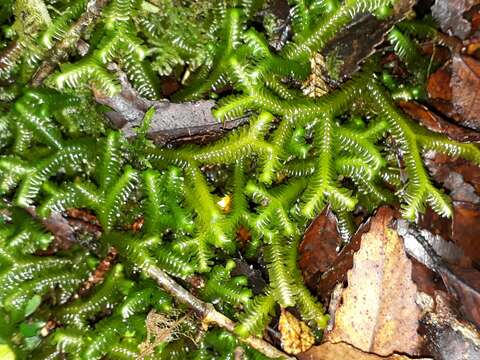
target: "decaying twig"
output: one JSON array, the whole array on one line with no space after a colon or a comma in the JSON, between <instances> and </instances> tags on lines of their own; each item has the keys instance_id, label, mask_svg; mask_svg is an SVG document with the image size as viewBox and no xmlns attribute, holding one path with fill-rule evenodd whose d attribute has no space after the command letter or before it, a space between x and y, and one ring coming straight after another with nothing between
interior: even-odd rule
<instances>
[{"instance_id":1,"label":"decaying twig","mask_svg":"<svg viewBox=\"0 0 480 360\"><path fill-rule=\"evenodd\" d=\"M102 10L110 0L90 0L88 4L85 12L72 26L65 35L61 41L57 42L51 50L49 55L40 66L32 78L31 83L32 86L36 87L40 86L47 76L52 73L58 64L65 59L68 54L68 52L77 42L86 29L100 16Z\"/></svg>"},{"instance_id":2,"label":"decaying twig","mask_svg":"<svg viewBox=\"0 0 480 360\"><path fill-rule=\"evenodd\" d=\"M236 323L216 310L212 304L206 303L193 296L193 295L177 283L161 269L151 264L147 270L147 274L169 293L179 301L187 305L194 310L203 323L212 324L216 325L233 333ZM240 340L260 352L269 357L274 358L294 359L276 348L262 339L254 336L250 336Z\"/></svg>"},{"instance_id":3,"label":"decaying twig","mask_svg":"<svg viewBox=\"0 0 480 360\"><path fill-rule=\"evenodd\" d=\"M78 296L82 296L89 292L92 288L103 281L106 275L110 270L117 258L118 254L117 250L111 246L107 254L97 266L95 270L86 281L82 284L81 288L77 292Z\"/></svg>"}]
</instances>

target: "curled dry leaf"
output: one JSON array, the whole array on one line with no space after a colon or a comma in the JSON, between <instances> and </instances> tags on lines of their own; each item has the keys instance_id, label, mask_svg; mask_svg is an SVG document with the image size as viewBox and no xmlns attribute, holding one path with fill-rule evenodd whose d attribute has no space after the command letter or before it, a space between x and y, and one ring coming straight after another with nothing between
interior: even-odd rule
<instances>
[{"instance_id":1,"label":"curled dry leaf","mask_svg":"<svg viewBox=\"0 0 480 360\"><path fill-rule=\"evenodd\" d=\"M281 341L282 349L287 353L295 355L305 351L312 347L314 341L314 337L310 328L302 321L298 319L292 314L284 309L282 308L278 326L281 336Z\"/></svg>"},{"instance_id":2,"label":"curled dry leaf","mask_svg":"<svg viewBox=\"0 0 480 360\"><path fill-rule=\"evenodd\" d=\"M403 243L395 231L388 227L393 219L393 210L383 206L374 217L369 233L363 235L360 249L354 256L353 268L348 273L348 287L343 294L343 303L336 311L334 328L327 336L327 341L334 342L346 342L363 351L385 356L397 353L416 355L420 353L421 339L417 332L420 311L415 302L417 291L416 287L411 278L412 265L405 253Z\"/></svg>"}]
</instances>

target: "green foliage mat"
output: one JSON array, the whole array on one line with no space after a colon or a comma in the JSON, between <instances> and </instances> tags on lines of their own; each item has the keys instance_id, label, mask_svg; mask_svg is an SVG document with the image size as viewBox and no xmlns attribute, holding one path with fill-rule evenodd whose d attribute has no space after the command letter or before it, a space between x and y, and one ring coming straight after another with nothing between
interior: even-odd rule
<instances>
[{"instance_id":1,"label":"green foliage mat","mask_svg":"<svg viewBox=\"0 0 480 360\"><path fill-rule=\"evenodd\" d=\"M0 342L7 344L20 358L136 359L140 354L146 358L198 359L231 358L240 338L263 332L279 308L296 307L303 320L315 331L325 328L328 319L321 304L306 288L297 265L298 244L307 224L328 204L338 217L340 230L346 240L354 230L351 214L357 209L371 212L381 204L401 202L403 217L414 221L427 205L443 216L452 216L449 197L433 184L423 163L422 153L430 150L480 163L480 152L474 144L459 143L417 125L395 106L395 99L422 98L426 78L434 63L420 54L418 39L435 38L436 30L429 20L404 20L388 32L385 49L394 52L410 74L400 79L373 54L359 72L337 89L315 99L304 95L300 89L311 73L310 60L340 31L360 14L369 13L383 19L393 11L394 0L290 0L292 37L280 51L273 51L269 43L275 17L270 13L263 25L261 14L269 11L263 0L212 1L192 0L110 0L94 23L86 28L81 39L89 45L86 54L74 48L40 87L28 85L43 61L48 61L57 44L72 37L71 28L101 1L73 0L6 0L0 6L2 29L0 35L0 187L3 219L0 231ZM210 96L219 99L213 115L221 122L251 113L249 123L210 145L156 148L144 137L153 113L149 111L135 141L128 143L118 131L110 130L104 118L105 109L95 103L90 91L110 96L120 91L117 71L111 65L124 72L138 93L146 98L159 99L162 76L171 76L185 85L172 96L175 101L194 100ZM154 263L187 287L192 276L201 274L204 284L195 294L237 322L235 336L217 328L198 338L199 329L189 322L156 343L147 355L141 350L153 339L146 323L147 313L164 314L165 319L179 319L188 312L147 277L147 268ZM95 214L102 229L101 238L83 237L69 249L52 253L53 236L42 227L42 219L71 208L85 209ZM264 263L269 284L258 294L253 294L246 277L230 275L236 264L231 259L241 256L253 264ZM86 294L77 293L112 246L119 252L119 259L102 281ZM252 238L244 245L236 237L241 227L249 230ZM47 337L41 330L49 319L57 326ZM262 359L260 354L246 347L245 358ZM143 227L134 233L129 225L143 218Z\"/></svg>"}]
</instances>

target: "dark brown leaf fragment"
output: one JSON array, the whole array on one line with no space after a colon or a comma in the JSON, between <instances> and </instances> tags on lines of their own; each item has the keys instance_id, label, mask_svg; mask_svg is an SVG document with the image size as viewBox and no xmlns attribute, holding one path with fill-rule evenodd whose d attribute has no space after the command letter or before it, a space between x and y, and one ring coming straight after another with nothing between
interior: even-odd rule
<instances>
[{"instance_id":1,"label":"dark brown leaf fragment","mask_svg":"<svg viewBox=\"0 0 480 360\"><path fill-rule=\"evenodd\" d=\"M439 133L444 134L454 140L462 142L480 142L480 133L475 131L464 128L449 122L441 117L428 110L428 108L418 103L412 101L410 102L400 102L399 105L410 117L417 121L430 130Z\"/></svg>"},{"instance_id":2,"label":"dark brown leaf fragment","mask_svg":"<svg viewBox=\"0 0 480 360\"><path fill-rule=\"evenodd\" d=\"M305 233L299 249L299 265L303 273L304 279L308 286L314 287L316 279L323 273L330 269L337 257L337 252L342 240L337 228L337 222L335 216L329 208L326 208L309 226Z\"/></svg>"},{"instance_id":3,"label":"dark brown leaf fragment","mask_svg":"<svg viewBox=\"0 0 480 360\"><path fill-rule=\"evenodd\" d=\"M453 219L448 219L440 217L430 209L423 215L419 221L420 226L436 234L449 241L452 241L460 247L463 251L471 260L474 266L478 268L480 264L480 247L478 244L478 234L480 234L480 207L472 204L459 202L453 202L454 212Z\"/></svg>"},{"instance_id":4,"label":"dark brown leaf fragment","mask_svg":"<svg viewBox=\"0 0 480 360\"><path fill-rule=\"evenodd\" d=\"M419 220L419 225L424 228L429 230L435 234L440 234L445 240L454 241L473 262L475 267L480 268L480 246L478 246L478 234L480 234L480 168L468 161L460 159L453 159L444 155L431 153L426 158L426 164L435 181L450 191L450 195L454 201L453 202L454 214L452 219L441 218L429 209Z\"/></svg>"},{"instance_id":5,"label":"dark brown leaf fragment","mask_svg":"<svg viewBox=\"0 0 480 360\"><path fill-rule=\"evenodd\" d=\"M360 226L355 234L350 241L340 252L329 270L324 273L316 280L316 293L323 299L329 299L331 294L337 283L344 282L347 276L347 271L353 267L353 255L360 247L361 239L362 235L370 230L370 220L368 220Z\"/></svg>"},{"instance_id":6,"label":"dark brown leaf fragment","mask_svg":"<svg viewBox=\"0 0 480 360\"><path fill-rule=\"evenodd\" d=\"M451 101L452 97L452 90L450 84L451 75L448 68L440 68L431 75L428 80L427 87L428 94L430 98L440 100Z\"/></svg>"},{"instance_id":7,"label":"dark brown leaf fragment","mask_svg":"<svg viewBox=\"0 0 480 360\"><path fill-rule=\"evenodd\" d=\"M450 294L454 296L460 304L460 311L465 315L466 319L472 322L480 329L480 272L472 268L468 269L456 266L449 266L448 270L446 269L441 269L440 273L445 284Z\"/></svg>"},{"instance_id":8,"label":"dark brown leaf fragment","mask_svg":"<svg viewBox=\"0 0 480 360\"><path fill-rule=\"evenodd\" d=\"M480 129L480 62L472 57L464 55L460 55L456 54L452 60L452 75L450 83L452 90L452 102L456 111L463 117L461 124L479 131Z\"/></svg>"},{"instance_id":9,"label":"dark brown leaf fragment","mask_svg":"<svg viewBox=\"0 0 480 360\"><path fill-rule=\"evenodd\" d=\"M416 2L412 0L403 0L395 2L393 14L387 19L382 21L371 15L360 16L338 33L324 48L321 52L325 59L332 58L338 65L336 77L330 79L334 85L338 85L342 81L348 78L359 69L361 63L376 50L374 49L383 42L388 31L395 23L406 17ZM332 78L332 73L328 75Z\"/></svg>"},{"instance_id":10,"label":"dark brown leaf fragment","mask_svg":"<svg viewBox=\"0 0 480 360\"><path fill-rule=\"evenodd\" d=\"M418 291L428 294L429 296L433 298L436 291L442 290L445 291L446 289L443 283L441 278L433 271L428 268L423 264L412 257L412 279L417 286Z\"/></svg>"}]
</instances>

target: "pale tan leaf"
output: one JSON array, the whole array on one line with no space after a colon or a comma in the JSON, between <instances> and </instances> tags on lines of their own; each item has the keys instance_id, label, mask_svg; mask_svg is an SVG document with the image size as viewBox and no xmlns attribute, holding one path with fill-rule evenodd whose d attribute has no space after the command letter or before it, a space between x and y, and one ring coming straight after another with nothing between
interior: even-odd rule
<instances>
[{"instance_id":1,"label":"pale tan leaf","mask_svg":"<svg viewBox=\"0 0 480 360\"><path fill-rule=\"evenodd\" d=\"M394 215L390 208L385 207L380 209L372 222L370 231L363 235L360 249L354 256L354 264L348 275L348 287L343 294L343 303L336 311L334 329L326 335L329 342L346 342L363 351L375 353L379 355L386 356L396 353L415 355L419 353L421 339L417 332L420 311L415 303L417 289L411 278L411 262L406 256L403 243L395 231L388 227Z\"/></svg>"},{"instance_id":2,"label":"pale tan leaf","mask_svg":"<svg viewBox=\"0 0 480 360\"><path fill-rule=\"evenodd\" d=\"M298 360L345 360L349 359L354 360L408 360L412 358L402 355L396 355L396 354L386 357L381 356L364 352L346 343L334 343L326 342L319 346L312 347L310 350L297 356Z\"/></svg>"}]
</instances>

